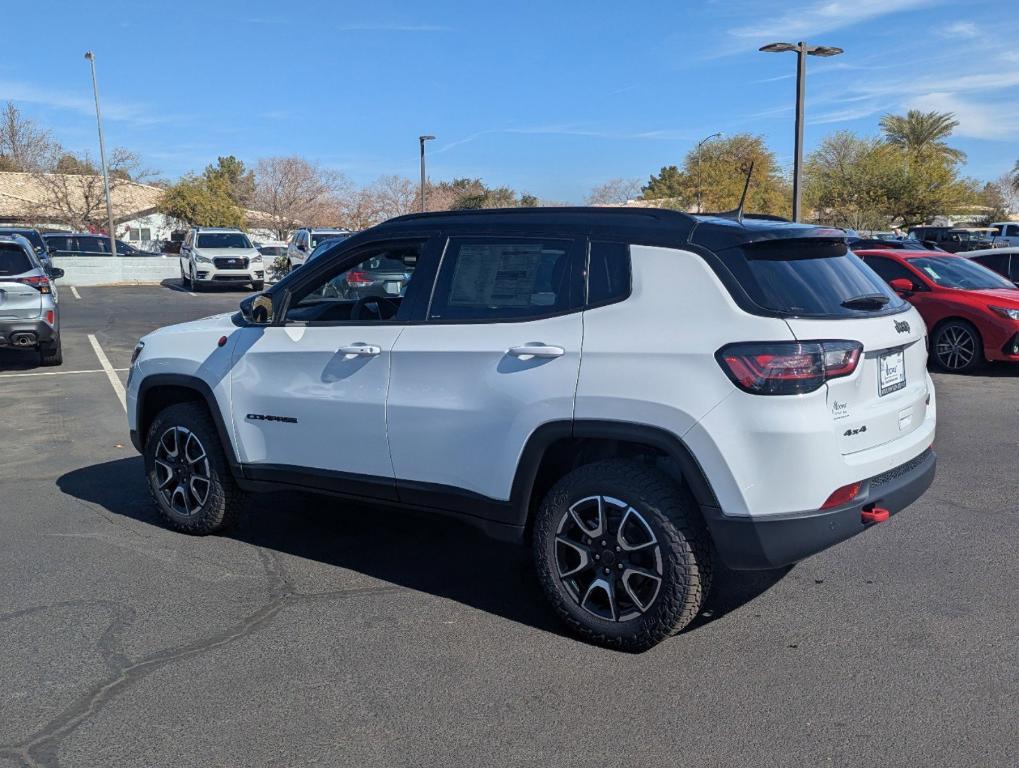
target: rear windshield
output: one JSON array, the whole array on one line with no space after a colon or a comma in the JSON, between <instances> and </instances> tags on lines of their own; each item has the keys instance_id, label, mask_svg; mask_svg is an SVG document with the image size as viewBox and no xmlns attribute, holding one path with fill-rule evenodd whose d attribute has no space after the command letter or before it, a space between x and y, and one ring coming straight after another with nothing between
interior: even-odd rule
<instances>
[{"instance_id":1,"label":"rear windshield","mask_svg":"<svg viewBox=\"0 0 1019 768\"><path fill-rule=\"evenodd\" d=\"M199 233L197 237L196 246L200 248L238 248L249 249L252 247L250 242L244 233L220 232L212 232L210 233Z\"/></svg>"},{"instance_id":2,"label":"rear windshield","mask_svg":"<svg viewBox=\"0 0 1019 768\"><path fill-rule=\"evenodd\" d=\"M949 256L933 257L914 258L909 260L910 265L917 269L939 286L968 290L997 289L1003 288L1014 289L1014 284L987 268L965 258Z\"/></svg>"},{"instance_id":3,"label":"rear windshield","mask_svg":"<svg viewBox=\"0 0 1019 768\"><path fill-rule=\"evenodd\" d=\"M341 239L345 239L346 235L342 233L334 232L311 233L311 245L313 248L318 246L319 244L328 240Z\"/></svg>"},{"instance_id":4,"label":"rear windshield","mask_svg":"<svg viewBox=\"0 0 1019 768\"><path fill-rule=\"evenodd\" d=\"M9 243L0 243L0 276L6 276L19 275L30 271L35 268L31 261L22 248L16 245Z\"/></svg>"},{"instance_id":5,"label":"rear windshield","mask_svg":"<svg viewBox=\"0 0 1019 768\"><path fill-rule=\"evenodd\" d=\"M279 256L286 253L286 248L278 246L263 246L258 249L261 254L265 256Z\"/></svg>"},{"instance_id":6,"label":"rear windshield","mask_svg":"<svg viewBox=\"0 0 1019 768\"><path fill-rule=\"evenodd\" d=\"M41 236L35 229L2 229L0 234L16 234L25 237L37 251L45 250L45 245Z\"/></svg>"},{"instance_id":7,"label":"rear windshield","mask_svg":"<svg viewBox=\"0 0 1019 768\"><path fill-rule=\"evenodd\" d=\"M830 318L845 318L888 314L901 311L907 306L873 270L847 248L844 241L801 240L773 240L725 250L720 255L755 304L782 315ZM872 302L861 301L865 297L872 297Z\"/></svg>"}]
</instances>

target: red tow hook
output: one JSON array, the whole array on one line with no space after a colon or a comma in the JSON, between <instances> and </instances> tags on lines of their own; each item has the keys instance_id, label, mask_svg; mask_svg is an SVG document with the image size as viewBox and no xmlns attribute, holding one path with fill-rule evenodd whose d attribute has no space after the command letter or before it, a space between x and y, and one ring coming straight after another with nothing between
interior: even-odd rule
<instances>
[{"instance_id":1,"label":"red tow hook","mask_svg":"<svg viewBox=\"0 0 1019 768\"><path fill-rule=\"evenodd\" d=\"M891 514L889 510L872 505L868 507L864 507L861 511L862 524L869 524L878 523L886 521L890 518Z\"/></svg>"}]
</instances>

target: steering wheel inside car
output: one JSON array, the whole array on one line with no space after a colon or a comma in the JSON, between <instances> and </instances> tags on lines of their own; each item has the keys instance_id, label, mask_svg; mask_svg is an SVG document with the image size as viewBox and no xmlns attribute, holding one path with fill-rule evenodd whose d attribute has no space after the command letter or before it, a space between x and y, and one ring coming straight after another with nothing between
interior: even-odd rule
<instances>
[{"instance_id":1,"label":"steering wheel inside car","mask_svg":"<svg viewBox=\"0 0 1019 768\"><path fill-rule=\"evenodd\" d=\"M351 307L350 319L354 321L361 320L388 320L395 317L399 308L399 304L389 298L377 296L369 296L358 299Z\"/></svg>"}]
</instances>

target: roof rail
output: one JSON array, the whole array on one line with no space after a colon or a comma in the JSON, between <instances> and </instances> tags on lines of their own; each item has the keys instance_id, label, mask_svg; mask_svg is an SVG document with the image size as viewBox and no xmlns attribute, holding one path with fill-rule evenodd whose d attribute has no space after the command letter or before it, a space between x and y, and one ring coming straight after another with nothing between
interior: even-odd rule
<instances>
[{"instance_id":1,"label":"roof rail","mask_svg":"<svg viewBox=\"0 0 1019 768\"><path fill-rule=\"evenodd\" d=\"M676 217L681 217L691 223L695 221L692 215L674 209L613 206L577 206L545 207L530 207L465 209L409 213L390 219L385 223L432 219L436 218L487 215L505 216L509 217L520 216L553 215L599 215L636 217L641 216L657 219Z\"/></svg>"}]
</instances>

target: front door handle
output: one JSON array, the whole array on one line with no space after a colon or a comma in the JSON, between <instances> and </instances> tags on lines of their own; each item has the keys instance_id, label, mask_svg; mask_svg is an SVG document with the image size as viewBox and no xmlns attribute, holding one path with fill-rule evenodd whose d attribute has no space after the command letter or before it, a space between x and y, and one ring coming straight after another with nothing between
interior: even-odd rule
<instances>
[{"instance_id":1,"label":"front door handle","mask_svg":"<svg viewBox=\"0 0 1019 768\"><path fill-rule=\"evenodd\" d=\"M508 350L508 355L519 358L531 357L542 358L554 358L559 357L565 354L565 348L552 345L522 345L513 347Z\"/></svg>"},{"instance_id":2,"label":"front door handle","mask_svg":"<svg viewBox=\"0 0 1019 768\"><path fill-rule=\"evenodd\" d=\"M368 356L375 356L380 354L382 350L379 346L360 344L356 344L348 346L342 347L337 351L345 355Z\"/></svg>"}]
</instances>

